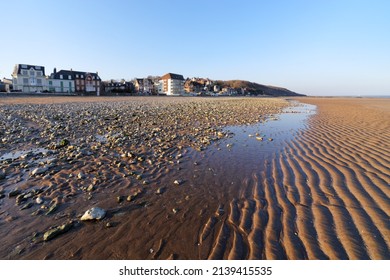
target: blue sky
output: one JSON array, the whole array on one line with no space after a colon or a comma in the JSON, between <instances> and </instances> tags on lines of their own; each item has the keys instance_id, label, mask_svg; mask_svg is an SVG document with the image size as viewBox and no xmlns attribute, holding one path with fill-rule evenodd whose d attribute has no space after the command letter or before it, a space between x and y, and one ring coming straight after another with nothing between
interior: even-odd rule
<instances>
[{"instance_id":1,"label":"blue sky","mask_svg":"<svg viewBox=\"0 0 390 280\"><path fill-rule=\"evenodd\" d=\"M208 77L212 79L240 79L288 88L294 91L310 95L367 95L390 94L390 1L384 0L295 0L201 0L191 1L167 0L159 1L135 0L131 1L113 0L108 1L86 0L49 1L45 0L19 0L15 1L1 1L1 13L2 41L0 45L0 77L10 77L15 63L32 64L46 66L46 74L50 74L54 68L98 72L102 79L129 79L151 75L161 75L170 72L182 74L186 77Z\"/></svg>"}]
</instances>

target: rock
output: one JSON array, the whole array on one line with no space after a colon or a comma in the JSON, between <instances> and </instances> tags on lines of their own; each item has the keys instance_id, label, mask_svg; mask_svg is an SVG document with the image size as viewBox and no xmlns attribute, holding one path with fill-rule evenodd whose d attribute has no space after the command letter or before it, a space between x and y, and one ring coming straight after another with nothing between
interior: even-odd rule
<instances>
[{"instance_id":1,"label":"rock","mask_svg":"<svg viewBox=\"0 0 390 280\"><path fill-rule=\"evenodd\" d=\"M38 204L42 204L44 201L41 197L37 197L36 199L36 203Z\"/></svg>"},{"instance_id":2,"label":"rock","mask_svg":"<svg viewBox=\"0 0 390 280\"><path fill-rule=\"evenodd\" d=\"M97 207L93 207L85 212L84 215L79 219L83 221L92 220L100 220L104 218L106 214L106 212L104 209Z\"/></svg>"},{"instance_id":3,"label":"rock","mask_svg":"<svg viewBox=\"0 0 390 280\"><path fill-rule=\"evenodd\" d=\"M273 141L273 138L268 138L268 141Z\"/></svg>"},{"instance_id":4,"label":"rock","mask_svg":"<svg viewBox=\"0 0 390 280\"><path fill-rule=\"evenodd\" d=\"M15 189L11 191L8 195L9 198L12 197L18 196L21 192L19 189L15 188Z\"/></svg>"},{"instance_id":5,"label":"rock","mask_svg":"<svg viewBox=\"0 0 390 280\"><path fill-rule=\"evenodd\" d=\"M0 171L0 180L2 180L6 178L6 174L5 173Z\"/></svg>"},{"instance_id":6,"label":"rock","mask_svg":"<svg viewBox=\"0 0 390 280\"><path fill-rule=\"evenodd\" d=\"M16 204L19 205L26 201L27 199L24 194L19 194L16 198Z\"/></svg>"},{"instance_id":7,"label":"rock","mask_svg":"<svg viewBox=\"0 0 390 280\"><path fill-rule=\"evenodd\" d=\"M112 224L109 222L108 221L105 225L106 228L108 228L112 227Z\"/></svg>"},{"instance_id":8,"label":"rock","mask_svg":"<svg viewBox=\"0 0 390 280\"><path fill-rule=\"evenodd\" d=\"M166 188L165 187L161 187L156 190L156 194L163 194L166 190Z\"/></svg>"},{"instance_id":9,"label":"rock","mask_svg":"<svg viewBox=\"0 0 390 280\"><path fill-rule=\"evenodd\" d=\"M73 225L73 223L71 222L69 223L67 223L60 226L58 226L49 230L44 233L43 239L44 241L48 241L58 236L59 235L64 233L70 230L70 229Z\"/></svg>"},{"instance_id":10,"label":"rock","mask_svg":"<svg viewBox=\"0 0 390 280\"><path fill-rule=\"evenodd\" d=\"M24 205L24 206L19 209L22 210L23 210L31 208L33 205L33 204L34 203L30 202Z\"/></svg>"},{"instance_id":11,"label":"rock","mask_svg":"<svg viewBox=\"0 0 390 280\"><path fill-rule=\"evenodd\" d=\"M69 143L69 140L65 139L62 139L59 143L54 146L56 147L54 148L59 149L68 145L69 145L70 141Z\"/></svg>"},{"instance_id":12,"label":"rock","mask_svg":"<svg viewBox=\"0 0 390 280\"><path fill-rule=\"evenodd\" d=\"M58 204L56 203L54 203L48 210L46 213L46 215L48 215L52 213L58 208Z\"/></svg>"},{"instance_id":13,"label":"rock","mask_svg":"<svg viewBox=\"0 0 390 280\"><path fill-rule=\"evenodd\" d=\"M257 138L256 136L256 140L261 141L263 141L263 137L258 136Z\"/></svg>"},{"instance_id":14,"label":"rock","mask_svg":"<svg viewBox=\"0 0 390 280\"><path fill-rule=\"evenodd\" d=\"M173 208L172 211L175 215L179 210L177 208Z\"/></svg>"},{"instance_id":15,"label":"rock","mask_svg":"<svg viewBox=\"0 0 390 280\"><path fill-rule=\"evenodd\" d=\"M183 182L183 180L182 180L178 179L180 180L175 180L174 183L176 185L181 185Z\"/></svg>"},{"instance_id":16,"label":"rock","mask_svg":"<svg viewBox=\"0 0 390 280\"><path fill-rule=\"evenodd\" d=\"M90 184L87 189L88 192L90 192L94 190L94 185L92 184Z\"/></svg>"},{"instance_id":17,"label":"rock","mask_svg":"<svg viewBox=\"0 0 390 280\"><path fill-rule=\"evenodd\" d=\"M39 175L44 173L49 169L46 167L37 167L39 168L35 168L31 173L31 175Z\"/></svg>"},{"instance_id":18,"label":"rock","mask_svg":"<svg viewBox=\"0 0 390 280\"><path fill-rule=\"evenodd\" d=\"M81 172L79 172L77 176L78 180L79 178L80 180L85 178L85 175Z\"/></svg>"}]
</instances>

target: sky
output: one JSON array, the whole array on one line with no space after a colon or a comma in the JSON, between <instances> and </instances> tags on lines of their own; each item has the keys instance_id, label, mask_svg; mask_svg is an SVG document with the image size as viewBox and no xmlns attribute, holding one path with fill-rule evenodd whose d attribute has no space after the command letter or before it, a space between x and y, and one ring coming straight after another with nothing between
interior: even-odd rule
<instances>
[{"instance_id":1,"label":"sky","mask_svg":"<svg viewBox=\"0 0 390 280\"><path fill-rule=\"evenodd\" d=\"M0 42L0 78L6 77L10 78L15 64L28 64L44 66L47 76L56 66L57 70L66 69L98 73L103 80L142 77L162 75L169 72L181 74L185 77L203 77L218 80L238 79L288 88L293 91L309 95L390 95L390 1L384 0L196 0L111 0L107 1L85 0L50 1L46 0L0 0L1 13L0 24L2 31Z\"/></svg>"}]
</instances>

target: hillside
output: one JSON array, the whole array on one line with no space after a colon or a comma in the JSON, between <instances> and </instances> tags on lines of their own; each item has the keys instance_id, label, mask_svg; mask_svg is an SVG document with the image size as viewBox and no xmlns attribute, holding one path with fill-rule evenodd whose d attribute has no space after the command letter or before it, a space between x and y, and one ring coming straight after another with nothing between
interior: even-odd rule
<instances>
[{"instance_id":1,"label":"hillside","mask_svg":"<svg viewBox=\"0 0 390 280\"><path fill-rule=\"evenodd\" d=\"M245 88L247 92L253 95L259 95L280 96L303 96L303 95L289 90L285 88L270 86L263 85L247 81L239 80L234 80L222 81L218 80L220 81L215 81L215 84L217 84L223 88L226 87L235 88L233 89Z\"/></svg>"}]
</instances>

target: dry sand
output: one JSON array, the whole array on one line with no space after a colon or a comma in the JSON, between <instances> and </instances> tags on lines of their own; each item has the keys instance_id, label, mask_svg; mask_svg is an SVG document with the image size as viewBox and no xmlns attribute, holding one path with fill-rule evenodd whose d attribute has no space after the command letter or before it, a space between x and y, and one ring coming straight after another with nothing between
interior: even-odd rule
<instances>
[{"instance_id":1,"label":"dry sand","mask_svg":"<svg viewBox=\"0 0 390 280\"><path fill-rule=\"evenodd\" d=\"M192 145L188 142L180 142L183 148L170 147L158 163L147 164L148 159L158 160L148 152L153 147L138 147L137 154L146 157L139 161L129 158L120 158L121 149L108 144L99 146L104 152L92 150L94 154L57 162L60 167L49 176L27 177L12 175L13 167L11 162L4 167L8 177L0 181L6 195L16 186L25 191L42 188L43 193L33 195L52 201L36 217L37 205L23 211L13 203L15 199L6 197L0 200L0 236L3 242L0 246L0 259L390 259L390 173L390 99L301 98L301 102L317 105L317 114L309 119L307 128L296 132L293 140L282 143L253 170L246 169L245 158L230 158L228 149L217 144L230 138L227 133L205 145ZM215 112L216 119L221 115L228 120L215 120L219 125L233 124L229 118L236 115L237 123L254 123L256 111L273 115L286 103L264 99L248 99L242 103L241 99L232 101L250 110L238 110L228 98L221 101L189 99L171 99L187 114L196 113L196 106ZM107 210L107 218L96 222L81 222L77 219L91 206L98 206ZM52 226L58 226L70 220L74 226L67 232L47 242L42 242L42 234ZM5 105L24 104L27 100L0 100ZM125 99L120 102L133 102L150 103L147 99ZM45 215L46 210L54 204L58 207L53 214ZM168 106L173 102L163 98L158 107ZM90 104L97 101L93 98L77 100ZM229 115L220 114L220 109L229 110ZM45 103L44 99L34 99L33 103ZM127 202L127 197L135 193L139 194ZM54 104L71 101L55 99ZM218 135L220 129L207 131ZM202 125L198 118L196 124L186 124L194 126ZM188 127L184 125L184 130L195 134ZM94 190L85 191L92 183ZM120 100L108 98L105 102ZM76 177L82 171L82 180ZM180 180L179 185L174 184L174 180ZM155 193L161 187L161 194ZM61 154L53 154L61 159Z\"/></svg>"}]
</instances>

